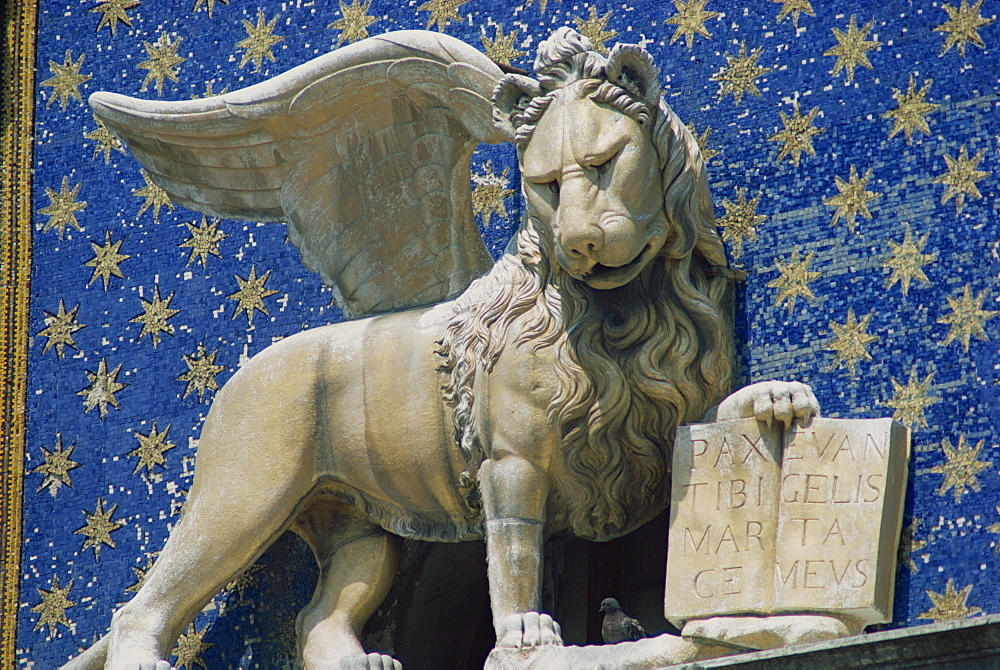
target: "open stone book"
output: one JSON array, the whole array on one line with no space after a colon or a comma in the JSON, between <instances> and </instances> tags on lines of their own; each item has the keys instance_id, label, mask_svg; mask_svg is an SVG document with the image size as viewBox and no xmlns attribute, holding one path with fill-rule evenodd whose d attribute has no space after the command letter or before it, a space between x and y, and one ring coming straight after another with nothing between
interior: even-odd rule
<instances>
[{"instance_id":1,"label":"open stone book","mask_svg":"<svg viewBox=\"0 0 1000 670\"><path fill-rule=\"evenodd\" d=\"M901 527L909 447L909 430L891 419L814 419L806 427L794 423L790 429L749 419L679 427L674 450L666 587L665 616L678 626L689 620L733 614L825 613L848 617L861 627L891 621L897 546Z\"/></svg>"}]
</instances>

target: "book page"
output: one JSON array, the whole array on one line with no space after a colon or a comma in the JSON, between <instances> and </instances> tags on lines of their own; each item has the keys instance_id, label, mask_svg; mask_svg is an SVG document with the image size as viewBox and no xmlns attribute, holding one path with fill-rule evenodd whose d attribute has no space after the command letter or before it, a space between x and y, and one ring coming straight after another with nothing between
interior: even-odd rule
<instances>
[{"instance_id":1,"label":"book page","mask_svg":"<svg viewBox=\"0 0 1000 670\"><path fill-rule=\"evenodd\" d=\"M752 418L712 424L696 424L679 428L674 448L665 605L666 617L673 621L737 612L771 612L780 465L780 431Z\"/></svg>"},{"instance_id":2,"label":"book page","mask_svg":"<svg viewBox=\"0 0 1000 670\"><path fill-rule=\"evenodd\" d=\"M892 419L815 419L806 427L795 425L785 435L781 478L776 562L774 572L774 603L776 611L818 610L851 614L868 624L891 620L892 590L895 574L895 547L898 542L907 461L905 431L898 423L894 440Z\"/></svg>"}]
</instances>

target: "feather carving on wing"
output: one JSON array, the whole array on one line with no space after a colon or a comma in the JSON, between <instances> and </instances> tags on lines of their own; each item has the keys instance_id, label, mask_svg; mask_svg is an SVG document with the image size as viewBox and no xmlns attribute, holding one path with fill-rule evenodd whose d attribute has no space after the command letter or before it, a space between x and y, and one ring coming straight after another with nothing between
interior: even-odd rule
<instances>
[{"instance_id":1,"label":"feather carving on wing","mask_svg":"<svg viewBox=\"0 0 1000 670\"><path fill-rule=\"evenodd\" d=\"M402 31L371 38L321 56L260 84L212 98L175 102L145 101L107 92L94 93L89 100L97 116L123 141L153 179L176 203L213 216L264 221L287 221L289 237L300 250L303 263L333 287L346 314L359 316L431 304L457 295L492 264L478 232L471 209L469 157L479 142L498 143L510 139L493 125L490 95L503 73L481 52L447 35L421 31Z\"/></svg>"}]
</instances>

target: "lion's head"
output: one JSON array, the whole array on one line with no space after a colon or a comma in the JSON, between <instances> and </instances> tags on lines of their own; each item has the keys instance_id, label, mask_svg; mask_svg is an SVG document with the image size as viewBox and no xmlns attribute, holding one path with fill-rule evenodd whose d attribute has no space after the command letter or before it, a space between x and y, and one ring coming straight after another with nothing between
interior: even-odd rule
<instances>
[{"instance_id":1,"label":"lion's head","mask_svg":"<svg viewBox=\"0 0 1000 670\"><path fill-rule=\"evenodd\" d=\"M606 59L591 49L590 40L569 28L561 28L539 46L535 67L538 79L508 74L497 87L494 96L496 122L513 132L519 155L524 196L533 216L551 232L556 260L567 273L597 289L612 289L632 281L659 253L675 258L691 253L691 243L700 241L712 264L726 265L721 245L714 233L714 219L700 155L692 139L660 96L659 72L647 51L633 45L616 45ZM685 202L664 202L664 192L678 186L687 189ZM681 149L689 164L663 172Z\"/></svg>"},{"instance_id":2,"label":"lion's head","mask_svg":"<svg viewBox=\"0 0 1000 670\"><path fill-rule=\"evenodd\" d=\"M454 404L455 432L474 474L485 455L473 422L473 383L477 372L489 372L507 345L552 346L560 392L550 405L550 420L562 436L565 466L555 472L555 507L562 515L561 522L578 536L608 540L650 519L666 505L671 445L676 426L696 420L728 391L731 374L731 332L727 262L715 225L704 165L695 139L661 98L657 72L649 55L637 46L617 45L606 59L591 49L588 39L563 27L539 46L535 69L539 79L507 74L495 91L496 123L510 125L520 158L526 218L492 273L474 283L457 302L457 311L442 346L451 380L445 392Z\"/></svg>"}]
</instances>

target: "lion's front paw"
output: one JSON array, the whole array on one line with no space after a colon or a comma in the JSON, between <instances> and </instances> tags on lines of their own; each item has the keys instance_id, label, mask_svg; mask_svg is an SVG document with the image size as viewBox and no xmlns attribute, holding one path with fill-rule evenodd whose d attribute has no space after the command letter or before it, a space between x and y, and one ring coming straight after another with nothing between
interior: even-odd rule
<instances>
[{"instance_id":1,"label":"lion's front paw","mask_svg":"<svg viewBox=\"0 0 1000 670\"><path fill-rule=\"evenodd\" d=\"M808 385L798 382L768 381L754 384L740 390L730 396L720 404L717 416L718 420L724 420L753 417L770 425L776 421L789 426L795 419L806 424L812 417L820 415L819 403Z\"/></svg>"},{"instance_id":2,"label":"lion's front paw","mask_svg":"<svg viewBox=\"0 0 1000 670\"><path fill-rule=\"evenodd\" d=\"M496 645L499 648L516 648L535 647L545 645L553 645L562 646L561 627L550 615L536 612L526 612L508 615L501 623Z\"/></svg>"},{"instance_id":3,"label":"lion's front paw","mask_svg":"<svg viewBox=\"0 0 1000 670\"><path fill-rule=\"evenodd\" d=\"M128 670L174 670L170 663L164 660L157 661L131 662L126 662L112 666L108 665L109 668L113 667L117 669Z\"/></svg>"},{"instance_id":4,"label":"lion's front paw","mask_svg":"<svg viewBox=\"0 0 1000 670\"><path fill-rule=\"evenodd\" d=\"M807 423L813 416L819 416L819 403L808 385L798 382L771 381L753 385L749 388L756 390L753 397L753 416L769 425L775 421L788 425L797 419Z\"/></svg>"},{"instance_id":5,"label":"lion's front paw","mask_svg":"<svg viewBox=\"0 0 1000 670\"><path fill-rule=\"evenodd\" d=\"M340 666L341 670L402 670L402 666L400 662L388 655L377 653L369 653L367 654L359 654L347 657L341 660Z\"/></svg>"}]
</instances>

